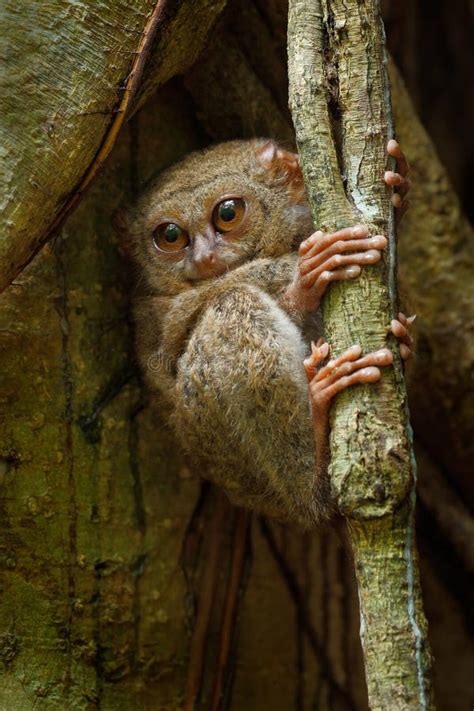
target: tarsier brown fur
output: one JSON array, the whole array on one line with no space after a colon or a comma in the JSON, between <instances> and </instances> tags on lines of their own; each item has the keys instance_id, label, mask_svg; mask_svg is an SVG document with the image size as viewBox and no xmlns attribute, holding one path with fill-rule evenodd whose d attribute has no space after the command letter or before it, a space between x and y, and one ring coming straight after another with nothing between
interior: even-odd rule
<instances>
[{"instance_id":1,"label":"tarsier brown fur","mask_svg":"<svg viewBox=\"0 0 474 711\"><path fill-rule=\"evenodd\" d=\"M350 227L333 234L312 233L313 227L297 156L268 140L231 141L189 155L159 176L130 210L120 216L119 224L126 248L137 268L137 291L134 301L137 352L146 384L168 413L193 469L225 489L232 502L285 521L312 528L329 515L331 505L327 478L329 410L333 395L352 384L378 380L380 367L392 363L391 352L384 348L363 357L358 346L320 367L329 354L329 345L321 341L322 327L318 306L325 289L332 280L356 278L364 265L377 263L386 244L385 236L369 237L365 226ZM391 325L408 357L410 349L409 321L402 315ZM386 173L385 183L398 186L397 203L408 186L401 168L399 173ZM403 155L394 140L388 150L404 164Z\"/></svg>"}]
</instances>

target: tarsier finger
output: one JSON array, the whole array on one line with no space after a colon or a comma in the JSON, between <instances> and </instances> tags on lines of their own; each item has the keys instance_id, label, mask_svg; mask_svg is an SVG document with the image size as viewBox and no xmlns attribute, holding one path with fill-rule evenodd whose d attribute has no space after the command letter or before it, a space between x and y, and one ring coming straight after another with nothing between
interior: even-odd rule
<instances>
[{"instance_id":1,"label":"tarsier finger","mask_svg":"<svg viewBox=\"0 0 474 711\"><path fill-rule=\"evenodd\" d=\"M300 246L300 255L304 254L308 257L312 257L323 252L337 242L342 242L347 240L362 239L367 238L369 233L367 227L363 225L355 225L357 226L344 228L333 233L324 234L320 231L317 232L301 244L309 243L309 247L302 252Z\"/></svg>"},{"instance_id":2,"label":"tarsier finger","mask_svg":"<svg viewBox=\"0 0 474 711\"><path fill-rule=\"evenodd\" d=\"M413 339L407 327L399 320L393 319L391 322L391 331L394 336L402 343L404 343L409 346L413 343ZM408 320L406 323L408 324Z\"/></svg>"},{"instance_id":3,"label":"tarsier finger","mask_svg":"<svg viewBox=\"0 0 474 711\"><path fill-rule=\"evenodd\" d=\"M398 319L393 319L390 324L391 331L396 338L400 339L404 338L409 334L406 328Z\"/></svg>"},{"instance_id":4,"label":"tarsier finger","mask_svg":"<svg viewBox=\"0 0 474 711\"><path fill-rule=\"evenodd\" d=\"M329 355L329 346L321 337L317 343L311 342L311 354L303 362L306 374L310 381L313 379L318 365Z\"/></svg>"},{"instance_id":5,"label":"tarsier finger","mask_svg":"<svg viewBox=\"0 0 474 711\"><path fill-rule=\"evenodd\" d=\"M402 198L401 194L394 192L391 198L392 204L396 210L398 219L400 219L410 206L410 201Z\"/></svg>"},{"instance_id":6,"label":"tarsier finger","mask_svg":"<svg viewBox=\"0 0 474 711\"><path fill-rule=\"evenodd\" d=\"M399 342L400 357L405 361L412 357L413 353L411 347L413 344L413 338L410 333L409 329L416 317L415 315L408 317L400 311L397 317L398 318L391 321L390 328L391 333L396 337Z\"/></svg>"},{"instance_id":7,"label":"tarsier finger","mask_svg":"<svg viewBox=\"0 0 474 711\"><path fill-rule=\"evenodd\" d=\"M409 172L409 165L408 161L399 144L395 139L390 139L387 144L387 153L391 156L395 158L397 163L397 170L401 175L406 176Z\"/></svg>"},{"instance_id":8,"label":"tarsier finger","mask_svg":"<svg viewBox=\"0 0 474 711\"><path fill-rule=\"evenodd\" d=\"M403 313L399 311L398 315L398 319L402 324L406 326L410 326L416 319L417 318L416 314L414 314L408 317Z\"/></svg>"},{"instance_id":9,"label":"tarsier finger","mask_svg":"<svg viewBox=\"0 0 474 711\"><path fill-rule=\"evenodd\" d=\"M400 355L403 361L410 359L413 355L411 348L405 344L404 343L400 343L399 349L400 351Z\"/></svg>"},{"instance_id":10,"label":"tarsier finger","mask_svg":"<svg viewBox=\"0 0 474 711\"><path fill-rule=\"evenodd\" d=\"M320 338L316 344L312 340L311 345L312 356L318 359L319 362L326 358L329 353L329 344L325 342L323 338Z\"/></svg>"},{"instance_id":11,"label":"tarsier finger","mask_svg":"<svg viewBox=\"0 0 474 711\"><path fill-rule=\"evenodd\" d=\"M321 276L323 283L327 277L322 275L331 274L331 280L345 279L352 278L360 273L360 266L376 264L381 259L381 255L380 251L371 249L359 254L335 255L329 259L324 263L309 273L303 276L303 281L306 288L311 288ZM359 267L359 271L355 270L347 271L351 267Z\"/></svg>"},{"instance_id":12,"label":"tarsier finger","mask_svg":"<svg viewBox=\"0 0 474 711\"><path fill-rule=\"evenodd\" d=\"M361 354L361 347L358 345L354 345L337 358L332 360L325 366L318 371L316 378L318 382L322 380L336 369L340 367L346 362L353 361L359 358Z\"/></svg>"},{"instance_id":13,"label":"tarsier finger","mask_svg":"<svg viewBox=\"0 0 474 711\"><path fill-rule=\"evenodd\" d=\"M302 262L300 268L301 274L307 274L323 264L332 257L336 258L343 254L353 253L362 251L366 252L376 249L384 249L387 245L387 240L385 236L381 235L376 235L372 237L356 240L338 240L322 251L313 256L313 250L309 251ZM324 270L329 267L323 267Z\"/></svg>"},{"instance_id":14,"label":"tarsier finger","mask_svg":"<svg viewBox=\"0 0 474 711\"><path fill-rule=\"evenodd\" d=\"M402 185L405 179L399 173L388 170L384 175L384 179L387 184L394 187Z\"/></svg>"},{"instance_id":15,"label":"tarsier finger","mask_svg":"<svg viewBox=\"0 0 474 711\"><path fill-rule=\"evenodd\" d=\"M299 255L305 255L312 248L323 235L323 231L317 231L311 235L300 244L299 249Z\"/></svg>"},{"instance_id":16,"label":"tarsier finger","mask_svg":"<svg viewBox=\"0 0 474 711\"><path fill-rule=\"evenodd\" d=\"M391 353L388 349L384 348L351 361L347 361L338 366L324 378L323 386L325 387L330 385L338 379L344 377L368 367L381 367L389 365L393 362L393 357Z\"/></svg>"},{"instance_id":17,"label":"tarsier finger","mask_svg":"<svg viewBox=\"0 0 474 711\"><path fill-rule=\"evenodd\" d=\"M411 186L411 183L409 179L404 177L399 173L391 171L386 171L384 175L384 180L387 185L396 189L397 193L403 197L407 193Z\"/></svg>"},{"instance_id":18,"label":"tarsier finger","mask_svg":"<svg viewBox=\"0 0 474 711\"><path fill-rule=\"evenodd\" d=\"M328 284L334 281L340 281L352 279L358 277L361 271L361 267L357 265L350 265L339 270L329 271L325 271L321 273L314 283L311 280L312 292L319 298L323 295L327 288Z\"/></svg>"},{"instance_id":19,"label":"tarsier finger","mask_svg":"<svg viewBox=\"0 0 474 711\"><path fill-rule=\"evenodd\" d=\"M377 382L380 378L380 371L378 367L371 366L358 370L349 375L342 377L323 389L322 393L327 399L331 399L338 393L354 384L363 383L370 383Z\"/></svg>"},{"instance_id":20,"label":"tarsier finger","mask_svg":"<svg viewBox=\"0 0 474 711\"><path fill-rule=\"evenodd\" d=\"M406 177L409 171L409 165L407 160L397 141L391 139L387 145L387 153L396 159L396 171L389 170L385 172L384 179L385 183L394 190L391 199L392 204L396 210L397 214L397 221L401 218L408 208L410 203L404 198L412 186L410 180Z\"/></svg>"}]
</instances>

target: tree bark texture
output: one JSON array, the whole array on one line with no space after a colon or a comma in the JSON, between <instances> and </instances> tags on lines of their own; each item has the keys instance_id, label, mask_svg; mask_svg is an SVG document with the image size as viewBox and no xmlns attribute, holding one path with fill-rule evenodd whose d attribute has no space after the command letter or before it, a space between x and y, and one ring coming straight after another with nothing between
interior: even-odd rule
<instances>
[{"instance_id":1,"label":"tree bark texture","mask_svg":"<svg viewBox=\"0 0 474 711\"><path fill-rule=\"evenodd\" d=\"M44 249L0 299L0 458L1 531L0 536L0 707L8 709L102 709L106 711L148 711L182 709L192 679L199 709L213 708L217 697L231 711L262 708L310 710L367 709L367 700L359 638L359 618L353 568L343 533L330 529L309 535L254 518L247 533L242 515L226 505L213 489L202 485L182 466L169 430L147 406L136 376L127 314L130 283L116 250L109 216L156 171L213 138L220 140L258 133L276 136L291 145L293 137L285 104L286 7L282 0L232 1L198 63L185 79L193 100L174 79L128 123L102 173L54 243ZM458 415L455 428L451 423L472 356L467 336L474 302L468 303L469 277L456 280L455 269L466 275L473 266L469 232L438 159L399 82L392 79L398 136L412 163L413 199L401 235L401 259L422 342L415 372L420 385L412 405L417 429L433 401L454 446L449 457L427 427L421 430L430 465L421 467L420 478L432 494L430 466L456 499L449 502L459 514L459 492L465 484L469 451L468 424ZM421 531L423 588L436 662L435 690L439 710L462 711L471 707L473 655L466 624L472 604L460 595L462 556L470 560L457 516L443 527ZM224 71L212 70L226 101L204 77L220 61ZM447 512L432 495L433 518L440 520ZM216 541L211 534L223 512L225 522ZM250 89L258 91L259 102L250 101ZM249 42L249 36L267 37L263 42ZM229 60L225 47L236 47ZM213 589L212 606L205 597ZM445 549L448 535L456 540ZM448 362L449 378L442 380Z\"/></svg>"},{"instance_id":2,"label":"tree bark texture","mask_svg":"<svg viewBox=\"0 0 474 711\"><path fill-rule=\"evenodd\" d=\"M2 149L0 187L3 229L0 239L0 291L6 287L47 240L72 208L105 159L114 143L119 128L130 109L147 60L150 68L142 90L147 94L166 80L190 66L201 50L213 22L224 6L226 0L183 0L151 0L108 2L56 0L46 4L6 2L0 11L0 33L3 54L8 60L0 102Z\"/></svg>"},{"instance_id":3,"label":"tree bark texture","mask_svg":"<svg viewBox=\"0 0 474 711\"><path fill-rule=\"evenodd\" d=\"M378 2L314 2L310 0L295 0L289 3L289 60L290 102L302 167L315 225L327 231L362 222L368 225L372 232L387 235L389 243L387 264L364 270L358 281L332 285L323 302L325 334L335 356L357 342L365 353L387 344L388 325L397 311L394 214L382 178L386 166L385 147L393 132L383 29ZM394 367L383 373L380 384L349 390L338 397L331 410L331 483L339 509L348 519L359 588L361 627L370 708L375 709L432 709L430 655L420 590L414 537L415 465L400 360L394 352Z\"/></svg>"},{"instance_id":4,"label":"tree bark texture","mask_svg":"<svg viewBox=\"0 0 474 711\"><path fill-rule=\"evenodd\" d=\"M400 266L410 305L420 315L419 334L413 377L411 381L413 422L417 436L431 452L470 506L474 507L474 482L471 474L474 455L474 384L472 376L474 368L474 281L472 277L474 262L474 236L472 228L464 214L434 145L417 117L400 75L393 63L389 66L394 99L394 114L397 131L410 158L412 184L409 209L402 223L400 233Z\"/></svg>"},{"instance_id":5,"label":"tree bark texture","mask_svg":"<svg viewBox=\"0 0 474 711\"><path fill-rule=\"evenodd\" d=\"M135 127L120 143L108 172L58 237L3 296L1 312L2 382L1 464L2 468L2 652L6 670L1 683L1 707L13 709L52 708L153 708L156 690L148 689L149 678L162 678L158 695L164 706L175 699L175 675L185 648L187 624L186 585L180 571L180 549L196 498L196 483L181 471L166 431L143 410L138 383L131 363L126 298L127 286L112 237L110 214L138 176L135 168L154 169L173 155L194 145L195 127L180 114L176 121L172 107L180 99L171 94L158 106L145 131L147 147L134 144ZM167 149L157 148L151 130L176 123L175 135L167 128ZM134 155L136 150L141 155L153 152L153 166Z\"/></svg>"}]
</instances>

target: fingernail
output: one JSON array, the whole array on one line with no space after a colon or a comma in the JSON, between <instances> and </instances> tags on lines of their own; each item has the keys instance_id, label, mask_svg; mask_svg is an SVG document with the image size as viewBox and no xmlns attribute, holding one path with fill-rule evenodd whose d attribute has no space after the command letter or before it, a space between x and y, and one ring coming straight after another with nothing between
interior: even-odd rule
<instances>
[{"instance_id":1,"label":"fingernail","mask_svg":"<svg viewBox=\"0 0 474 711\"><path fill-rule=\"evenodd\" d=\"M361 267L358 265L353 265L346 267L345 272L352 278L358 276L361 272Z\"/></svg>"},{"instance_id":2,"label":"fingernail","mask_svg":"<svg viewBox=\"0 0 474 711\"><path fill-rule=\"evenodd\" d=\"M357 237L360 237L364 236L367 232L367 228L364 226L355 226L357 227L353 228L353 235Z\"/></svg>"}]
</instances>

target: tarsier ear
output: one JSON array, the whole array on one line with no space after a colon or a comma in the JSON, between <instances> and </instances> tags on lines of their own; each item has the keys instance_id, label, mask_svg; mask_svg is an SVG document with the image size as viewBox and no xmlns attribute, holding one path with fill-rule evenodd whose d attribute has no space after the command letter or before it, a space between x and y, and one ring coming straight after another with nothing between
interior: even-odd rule
<instances>
[{"instance_id":1,"label":"tarsier ear","mask_svg":"<svg viewBox=\"0 0 474 711\"><path fill-rule=\"evenodd\" d=\"M256 154L257 161L261 167L265 169L269 178L277 184L283 185L287 185L290 193L295 202L303 201L305 196L303 178L297 154L281 148L273 141L269 140L258 147Z\"/></svg>"}]
</instances>

